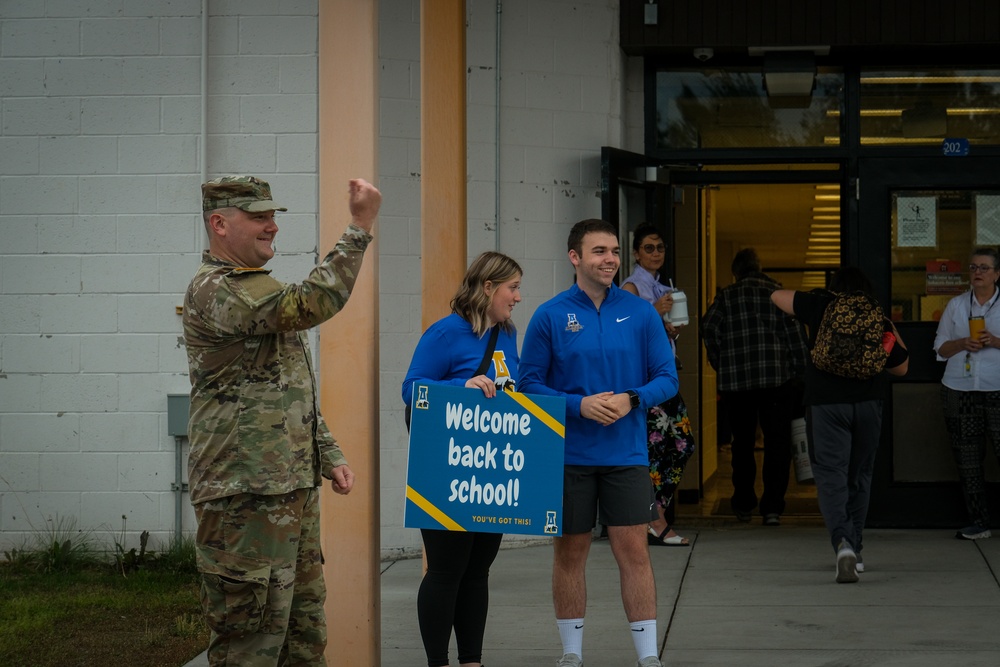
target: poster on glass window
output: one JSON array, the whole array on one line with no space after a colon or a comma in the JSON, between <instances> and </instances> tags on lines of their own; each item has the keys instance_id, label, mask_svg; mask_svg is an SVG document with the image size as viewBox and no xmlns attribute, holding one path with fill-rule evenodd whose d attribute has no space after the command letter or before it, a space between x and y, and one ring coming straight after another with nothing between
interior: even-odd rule
<instances>
[{"instance_id":1,"label":"poster on glass window","mask_svg":"<svg viewBox=\"0 0 1000 667\"><path fill-rule=\"evenodd\" d=\"M929 196L912 197L900 196L896 198L897 230L897 247L937 247L937 197Z\"/></svg>"}]
</instances>

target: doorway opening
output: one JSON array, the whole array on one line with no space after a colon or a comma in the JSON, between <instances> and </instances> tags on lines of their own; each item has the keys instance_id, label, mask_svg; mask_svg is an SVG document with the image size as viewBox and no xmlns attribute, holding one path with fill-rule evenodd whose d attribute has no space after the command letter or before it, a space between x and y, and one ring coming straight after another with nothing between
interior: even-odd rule
<instances>
[{"instance_id":1,"label":"doorway opening","mask_svg":"<svg viewBox=\"0 0 1000 667\"><path fill-rule=\"evenodd\" d=\"M730 438L718 397L715 372L708 363L698 325L718 290L732 283L731 262L737 251L752 246L760 256L763 271L789 289L805 290L826 286L829 276L841 263L842 208L839 196L844 173L840 164L664 165L643 156L618 151L617 160L605 161L606 188L615 190L604 216L620 227L623 247L631 247L631 232L640 222L652 222L665 230L667 254L662 271L688 294L690 323L676 340L681 394L686 402L697 445L696 455L689 461L673 506L677 522L735 519L729 503L732 496ZM821 522L814 484L797 481L794 465L790 467L784 520L808 523ZM761 496L762 442L758 432L757 459L757 496ZM622 280L634 270L629 259L623 257Z\"/></svg>"},{"instance_id":2,"label":"doorway opening","mask_svg":"<svg viewBox=\"0 0 1000 667\"><path fill-rule=\"evenodd\" d=\"M702 287L699 316L705 312L719 291L734 281L730 264L738 251L753 247L760 258L763 272L788 289L805 290L826 286L830 275L841 263L841 230L840 173L837 165L779 165L756 165L749 168L720 167L703 169L701 176L711 182L698 184L698 235L703 248L695 260L701 263ZM699 334L698 355L702 444L699 503L679 502L677 511L683 515L689 509L703 517L730 519L735 515L729 503L732 495L731 438L726 412L716 387L716 374L707 361ZM808 523L821 521L814 485L807 466L796 466L793 458L785 500L787 505L782 519ZM757 464L756 495L762 496L763 437L759 427L754 455ZM798 419L805 413L797 396L792 414ZM678 501L691 499L689 494Z\"/></svg>"}]
</instances>

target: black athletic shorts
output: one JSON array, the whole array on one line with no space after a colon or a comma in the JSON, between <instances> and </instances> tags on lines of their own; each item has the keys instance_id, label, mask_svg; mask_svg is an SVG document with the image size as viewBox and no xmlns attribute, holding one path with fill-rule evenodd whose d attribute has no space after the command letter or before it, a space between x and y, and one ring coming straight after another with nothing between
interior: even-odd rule
<instances>
[{"instance_id":1,"label":"black athletic shorts","mask_svg":"<svg viewBox=\"0 0 1000 667\"><path fill-rule=\"evenodd\" d=\"M658 517L648 466L568 466L564 467L563 510L563 521L562 530L564 534L576 534L588 532L594 528L599 508L601 523L608 526L623 526L645 524Z\"/></svg>"}]
</instances>

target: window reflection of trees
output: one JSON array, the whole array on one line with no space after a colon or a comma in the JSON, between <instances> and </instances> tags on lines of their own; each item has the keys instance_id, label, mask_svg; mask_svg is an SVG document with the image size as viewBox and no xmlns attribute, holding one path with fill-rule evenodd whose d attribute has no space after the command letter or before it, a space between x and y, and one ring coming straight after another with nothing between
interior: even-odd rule
<instances>
[{"instance_id":1,"label":"window reflection of trees","mask_svg":"<svg viewBox=\"0 0 1000 667\"><path fill-rule=\"evenodd\" d=\"M659 72L657 76L656 142L658 148L676 149L691 148L727 148L824 146L839 142L842 92L842 74L818 74L811 98L768 98L763 88L763 76L758 72L713 71L709 72Z\"/></svg>"}]
</instances>

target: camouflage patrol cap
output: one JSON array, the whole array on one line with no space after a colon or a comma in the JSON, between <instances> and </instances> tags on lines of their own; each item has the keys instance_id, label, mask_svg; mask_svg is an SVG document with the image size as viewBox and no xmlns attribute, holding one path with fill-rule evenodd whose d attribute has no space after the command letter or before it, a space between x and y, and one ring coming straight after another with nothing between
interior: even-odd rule
<instances>
[{"instance_id":1,"label":"camouflage patrol cap","mask_svg":"<svg viewBox=\"0 0 1000 667\"><path fill-rule=\"evenodd\" d=\"M287 212L287 208L280 207L273 201L269 184L265 181L252 176L243 175L241 176L228 176L214 179L202 184L203 212L222 208L235 207L248 212L257 212L273 210Z\"/></svg>"}]
</instances>

